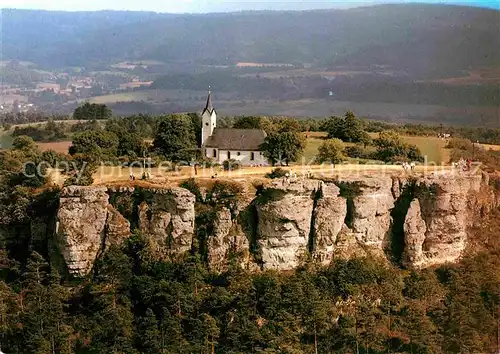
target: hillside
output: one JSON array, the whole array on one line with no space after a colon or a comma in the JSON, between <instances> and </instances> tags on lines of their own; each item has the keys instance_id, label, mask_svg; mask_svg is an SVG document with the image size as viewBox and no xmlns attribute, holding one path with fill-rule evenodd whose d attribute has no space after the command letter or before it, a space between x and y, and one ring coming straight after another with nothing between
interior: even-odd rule
<instances>
[{"instance_id":1,"label":"hillside","mask_svg":"<svg viewBox=\"0 0 500 354\"><path fill-rule=\"evenodd\" d=\"M405 5L387 5L340 10L257 12L193 15L178 15L135 12L85 12L81 13L13 10L2 10L3 58L30 61L46 67L88 66L132 60L154 59L164 62L179 62L199 64L233 64L240 62L311 64L324 67L335 66L363 67L388 66L394 69L427 76L442 77L460 71L498 63L500 59L500 11L458 6L409 4Z\"/></svg>"}]
</instances>

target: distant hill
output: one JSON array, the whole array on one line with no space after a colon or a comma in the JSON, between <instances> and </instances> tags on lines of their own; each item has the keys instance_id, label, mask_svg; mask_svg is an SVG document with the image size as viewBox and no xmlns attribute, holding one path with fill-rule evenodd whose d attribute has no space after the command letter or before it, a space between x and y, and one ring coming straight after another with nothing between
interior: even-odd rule
<instances>
[{"instance_id":1,"label":"distant hill","mask_svg":"<svg viewBox=\"0 0 500 354\"><path fill-rule=\"evenodd\" d=\"M178 15L141 12L63 12L2 10L2 58L29 61L47 67L86 66L115 63L127 60L153 59L165 62L187 62L197 64L233 64L238 62L289 63L307 63L324 67L336 66L363 67L386 66L411 73L433 77L443 77L458 71L500 63L500 11L461 6L404 4L406 5L386 5L340 10L253 12L195 15Z\"/></svg>"}]
</instances>

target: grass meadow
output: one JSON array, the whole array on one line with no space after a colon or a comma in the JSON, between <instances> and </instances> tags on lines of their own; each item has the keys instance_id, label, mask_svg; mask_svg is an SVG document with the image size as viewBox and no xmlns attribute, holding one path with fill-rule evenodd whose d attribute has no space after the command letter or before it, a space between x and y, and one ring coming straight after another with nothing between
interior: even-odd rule
<instances>
[{"instance_id":1,"label":"grass meadow","mask_svg":"<svg viewBox=\"0 0 500 354\"><path fill-rule=\"evenodd\" d=\"M436 137L420 136L403 136L405 141L410 144L416 145L424 156L426 156L428 163L443 164L449 163L450 157L450 153L449 149L446 149L446 141ZM308 134L306 146L304 150L303 156L306 162L310 161L317 155L319 147L327 136L327 134L323 132L310 132ZM369 134L373 139L377 137L377 133Z\"/></svg>"}]
</instances>

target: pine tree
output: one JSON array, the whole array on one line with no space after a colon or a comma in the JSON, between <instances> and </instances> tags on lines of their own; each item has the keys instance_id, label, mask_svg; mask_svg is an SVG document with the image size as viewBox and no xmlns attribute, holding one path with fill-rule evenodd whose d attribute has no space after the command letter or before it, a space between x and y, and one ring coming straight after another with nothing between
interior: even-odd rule
<instances>
[{"instance_id":1,"label":"pine tree","mask_svg":"<svg viewBox=\"0 0 500 354\"><path fill-rule=\"evenodd\" d=\"M18 329L15 324L18 323L18 316L19 310L17 306L17 297L13 290L6 284L2 281L0 281L0 352L3 348L6 352L16 352L21 350L20 342L18 340Z\"/></svg>"},{"instance_id":2,"label":"pine tree","mask_svg":"<svg viewBox=\"0 0 500 354\"><path fill-rule=\"evenodd\" d=\"M148 353L161 353L161 336L156 317L153 311L149 307L144 316L139 318L137 328L137 340L138 346L143 352Z\"/></svg>"}]
</instances>

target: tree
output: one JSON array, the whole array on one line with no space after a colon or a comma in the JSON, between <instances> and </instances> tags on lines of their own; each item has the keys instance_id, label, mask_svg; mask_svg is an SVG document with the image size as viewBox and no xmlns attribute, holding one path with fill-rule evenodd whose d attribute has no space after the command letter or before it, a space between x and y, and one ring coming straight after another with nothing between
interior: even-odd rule
<instances>
[{"instance_id":1,"label":"tree","mask_svg":"<svg viewBox=\"0 0 500 354\"><path fill-rule=\"evenodd\" d=\"M301 133L291 132L286 132L284 133L280 133L268 135L261 147L263 153L271 162L273 166L277 163L283 164L284 162L287 166L290 162L296 161L302 153L305 146L305 138Z\"/></svg>"},{"instance_id":2,"label":"tree","mask_svg":"<svg viewBox=\"0 0 500 354\"><path fill-rule=\"evenodd\" d=\"M296 119L285 117L274 118L273 123L276 127L276 131L279 133L291 132L295 132L298 133L302 131L302 127L299 121Z\"/></svg>"},{"instance_id":3,"label":"tree","mask_svg":"<svg viewBox=\"0 0 500 354\"><path fill-rule=\"evenodd\" d=\"M345 159L344 152L344 144L340 139L334 138L333 139L329 139L323 142L321 146L318 149L318 153L317 158L320 163L328 162L334 165L340 163Z\"/></svg>"},{"instance_id":4,"label":"tree","mask_svg":"<svg viewBox=\"0 0 500 354\"><path fill-rule=\"evenodd\" d=\"M119 136L119 143L117 151L117 156L128 156L133 158L142 156L143 152L147 150L147 145L142 138L138 134L134 133L126 133Z\"/></svg>"},{"instance_id":5,"label":"tree","mask_svg":"<svg viewBox=\"0 0 500 354\"><path fill-rule=\"evenodd\" d=\"M110 353L133 353L134 328L133 323L134 316L131 310L132 306L130 299L126 294L126 290L131 281L132 273L131 260L122 251L118 246L112 245L95 264L95 280L88 289L88 297L91 302L90 307L99 309L88 314L93 324L91 331L93 340L89 348L89 352Z\"/></svg>"},{"instance_id":6,"label":"tree","mask_svg":"<svg viewBox=\"0 0 500 354\"><path fill-rule=\"evenodd\" d=\"M262 117L256 116L243 116L239 117L236 117L234 123L233 128L240 129L262 129Z\"/></svg>"},{"instance_id":7,"label":"tree","mask_svg":"<svg viewBox=\"0 0 500 354\"><path fill-rule=\"evenodd\" d=\"M400 160L407 161L407 160L414 161L423 161L423 158L418 148L413 145L407 144L397 132L391 131L384 131L380 133L378 138L374 140L377 150L376 154L377 158L383 161L396 161Z\"/></svg>"},{"instance_id":8,"label":"tree","mask_svg":"<svg viewBox=\"0 0 500 354\"><path fill-rule=\"evenodd\" d=\"M68 156L64 154L56 152L55 150L50 149L45 151L41 154L41 159L46 162L52 167L56 167L56 166L59 162L66 161L68 160Z\"/></svg>"},{"instance_id":9,"label":"tree","mask_svg":"<svg viewBox=\"0 0 500 354\"><path fill-rule=\"evenodd\" d=\"M23 287L23 303L21 319L23 326L24 341L25 345L24 350L27 352L42 352L53 353L57 352L68 353L73 352L69 339L72 329L65 325L65 318L64 305L68 297L68 290L60 285L60 280L58 274L53 271L50 274L48 265L40 254L33 252L29 258L24 276Z\"/></svg>"},{"instance_id":10,"label":"tree","mask_svg":"<svg viewBox=\"0 0 500 354\"><path fill-rule=\"evenodd\" d=\"M369 135L364 131L362 123L360 119L355 116L353 112L347 111L343 118L332 116L325 124L324 129L326 129L328 133L328 138L337 138L345 142L349 142L362 143L366 145L370 140Z\"/></svg>"},{"instance_id":11,"label":"tree","mask_svg":"<svg viewBox=\"0 0 500 354\"><path fill-rule=\"evenodd\" d=\"M14 149L18 150L27 151L25 152L37 150L37 146L33 139L31 137L24 135L19 136L15 137L12 144Z\"/></svg>"},{"instance_id":12,"label":"tree","mask_svg":"<svg viewBox=\"0 0 500 354\"><path fill-rule=\"evenodd\" d=\"M220 331L218 327L215 319L208 314L204 313L202 315L202 321L203 325L202 325L204 336L204 346L210 353L214 354L215 350L214 349L218 339L220 335Z\"/></svg>"},{"instance_id":13,"label":"tree","mask_svg":"<svg viewBox=\"0 0 500 354\"><path fill-rule=\"evenodd\" d=\"M101 120L110 119L112 116L112 111L104 104L99 104L86 102L85 104L81 106L76 108L73 114L73 119L78 120Z\"/></svg>"},{"instance_id":14,"label":"tree","mask_svg":"<svg viewBox=\"0 0 500 354\"><path fill-rule=\"evenodd\" d=\"M18 347L16 351L13 350L15 345L16 337L18 337L20 330L16 328L15 324L19 323L18 317L20 312L18 306L17 298L15 293L7 284L0 280L0 352L3 347L4 351L8 348L13 352L20 352L24 349L22 347Z\"/></svg>"},{"instance_id":15,"label":"tree","mask_svg":"<svg viewBox=\"0 0 500 354\"><path fill-rule=\"evenodd\" d=\"M195 151L197 148L195 128L192 119L186 115L174 114L163 118L159 125L158 131L153 142L153 149L158 153L162 154L169 160L173 161L190 160L197 156Z\"/></svg>"},{"instance_id":16,"label":"tree","mask_svg":"<svg viewBox=\"0 0 500 354\"><path fill-rule=\"evenodd\" d=\"M93 175L97 170L99 161L97 157L93 155L81 154L76 154L72 156L69 164L71 177L66 180L64 184L65 186L74 185L80 185L84 186L88 185L92 185L94 180Z\"/></svg>"},{"instance_id":17,"label":"tree","mask_svg":"<svg viewBox=\"0 0 500 354\"><path fill-rule=\"evenodd\" d=\"M71 155L78 154L85 154L98 157L100 159L109 158L117 155L119 140L115 133L104 131L86 131L75 136L72 142L72 146L70 147L69 152Z\"/></svg>"},{"instance_id":18,"label":"tree","mask_svg":"<svg viewBox=\"0 0 500 354\"><path fill-rule=\"evenodd\" d=\"M138 331L137 340L141 349L145 353L161 353L161 342L160 340L161 336L156 317L153 311L149 308L148 308L144 317L140 317L138 323Z\"/></svg>"},{"instance_id":19,"label":"tree","mask_svg":"<svg viewBox=\"0 0 500 354\"><path fill-rule=\"evenodd\" d=\"M19 136L14 139L14 150L5 150L0 156L0 176L4 176L4 182L11 186L20 185L37 188L45 184L47 180L46 177L47 164L42 160L42 156L32 139L26 136Z\"/></svg>"}]
</instances>

